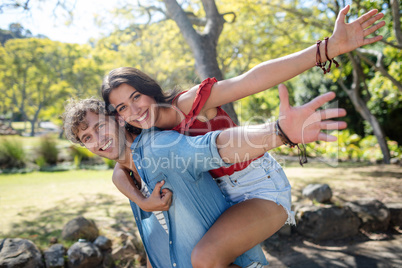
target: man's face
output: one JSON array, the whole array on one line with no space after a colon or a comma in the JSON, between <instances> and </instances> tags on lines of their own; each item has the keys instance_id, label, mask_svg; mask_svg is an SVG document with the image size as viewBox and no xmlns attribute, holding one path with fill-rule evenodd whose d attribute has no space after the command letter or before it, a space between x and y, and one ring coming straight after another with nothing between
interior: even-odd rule
<instances>
[{"instance_id":1,"label":"man's face","mask_svg":"<svg viewBox=\"0 0 402 268\"><path fill-rule=\"evenodd\" d=\"M125 145L125 140L124 129L119 128L118 124L112 116L99 115L92 112L88 111L85 118L85 123L80 124L78 133L78 137L88 150L102 157L114 160L118 160L124 155Z\"/></svg>"}]
</instances>

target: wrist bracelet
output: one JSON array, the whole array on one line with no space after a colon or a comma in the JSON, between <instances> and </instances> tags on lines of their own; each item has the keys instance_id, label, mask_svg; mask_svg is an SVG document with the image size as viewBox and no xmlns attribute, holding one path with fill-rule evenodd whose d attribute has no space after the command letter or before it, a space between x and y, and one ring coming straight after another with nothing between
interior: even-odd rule
<instances>
[{"instance_id":1,"label":"wrist bracelet","mask_svg":"<svg viewBox=\"0 0 402 268\"><path fill-rule=\"evenodd\" d=\"M322 63L321 60L320 49L320 45L322 42L321 40L317 40L316 43L317 47L316 58L316 66L321 68L323 70L324 74L329 73L331 69L332 63L333 62L335 63L336 67L339 67L339 63L333 58L329 58L328 53L328 45L329 37L326 37L324 38L325 42L325 55L327 59L326 61ZM329 65L327 69L326 67L326 62L329 61Z\"/></svg>"},{"instance_id":2,"label":"wrist bracelet","mask_svg":"<svg viewBox=\"0 0 402 268\"><path fill-rule=\"evenodd\" d=\"M298 148L299 162L301 166L306 163L308 162L306 152L306 148L303 143L299 145L303 148L301 150L298 143L293 143L283 131L280 126L279 124L279 120L277 120L275 124L275 132L277 136L279 136L283 144L288 146L291 148L297 147Z\"/></svg>"}]
</instances>

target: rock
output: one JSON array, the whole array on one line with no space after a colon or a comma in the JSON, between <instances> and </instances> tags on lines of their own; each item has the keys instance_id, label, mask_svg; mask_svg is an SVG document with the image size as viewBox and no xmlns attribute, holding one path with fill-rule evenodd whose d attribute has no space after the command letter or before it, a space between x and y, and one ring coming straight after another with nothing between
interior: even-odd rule
<instances>
[{"instance_id":1,"label":"rock","mask_svg":"<svg viewBox=\"0 0 402 268\"><path fill-rule=\"evenodd\" d=\"M113 257L111 253L108 252L104 254L102 265L103 268L112 268L116 267Z\"/></svg>"},{"instance_id":2,"label":"rock","mask_svg":"<svg viewBox=\"0 0 402 268\"><path fill-rule=\"evenodd\" d=\"M98 229L94 221L90 220L87 219L81 216L80 216L68 222L64 227L62 233L62 238L65 240L75 241L79 239L85 239L89 241L93 241L98 237L99 233Z\"/></svg>"},{"instance_id":3,"label":"rock","mask_svg":"<svg viewBox=\"0 0 402 268\"><path fill-rule=\"evenodd\" d=\"M19 133L11 127L1 122L0 123L0 135L19 135Z\"/></svg>"},{"instance_id":4,"label":"rock","mask_svg":"<svg viewBox=\"0 0 402 268\"><path fill-rule=\"evenodd\" d=\"M298 222L296 226L296 231L302 235L308 237L318 240L333 239L340 239L356 235L360 224L359 218L347 207L343 208L332 206L321 207L313 206L307 206L299 209L296 214Z\"/></svg>"},{"instance_id":5,"label":"rock","mask_svg":"<svg viewBox=\"0 0 402 268\"><path fill-rule=\"evenodd\" d=\"M390 226L397 226L402 227L402 203L394 203L390 204L386 204L386 206L389 210L391 215L390 222Z\"/></svg>"},{"instance_id":6,"label":"rock","mask_svg":"<svg viewBox=\"0 0 402 268\"><path fill-rule=\"evenodd\" d=\"M64 260L65 250L62 244L54 244L48 249L44 252L46 267L50 268L63 267L65 262Z\"/></svg>"},{"instance_id":7,"label":"rock","mask_svg":"<svg viewBox=\"0 0 402 268\"><path fill-rule=\"evenodd\" d=\"M98 236L94 242L94 246L95 245L101 250L106 250L111 249L112 245L112 241L104 236Z\"/></svg>"},{"instance_id":8,"label":"rock","mask_svg":"<svg viewBox=\"0 0 402 268\"><path fill-rule=\"evenodd\" d=\"M131 233L125 232L127 233L122 232L120 235L120 237L122 245L129 246L131 246L141 253L145 253L145 251L138 229L136 229L133 234Z\"/></svg>"},{"instance_id":9,"label":"rock","mask_svg":"<svg viewBox=\"0 0 402 268\"><path fill-rule=\"evenodd\" d=\"M381 231L385 231L388 229L391 217L389 209L381 202L378 200L370 198L365 199L361 199L356 201L348 202L344 205L351 208L358 216L361 219L362 223L360 227L362 231L369 232Z\"/></svg>"},{"instance_id":10,"label":"rock","mask_svg":"<svg viewBox=\"0 0 402 268\"><path fill-rule=\"evenodd\" d=\"M57 237L51 237L49 241L49 244L54 245L52 244L57 244L58 242L58 241Z\"/></svg>"},{"instance_id":11,"label":"rock","mask_svg":"<svg viewBox=\"0 0 402 268\"><path fill-rule=\"evenodd\" d=\"M67 251L69 268L95 268L99 266L102 262L103 257L99 249L94 245L90 242L77 242Z\"/></svg>"},{"instance_id":12,"label":"rock","mask_svg":"<svg viewBox=\"0 0 402 268\"><path fill-rule=\"evenodd\" d=\"M111 253L114 260L118 260L122 263L128 264L132 263L141 262L145 260L145 254L141 240L138 239L136 234L126 233L121 233L120 236L121 241L121 245L117 246L118 247L113 248L112 253Z\"/></svg>"},{"instance_id":13,"label":"rock","mask_svg":"<svg viewBox=\"0 0 402 268\"><path fill-rule=\"evenodd\" d=\"M41 254L39 250L32 241L18 238L7 238L0 241L0 267L6 267L4 268L12 267L35 268L39 268L44 267Z\"/></svg>"},{"instance_id":14,"label":"rock","mask_svg":"<svg viewBox=\"0 0 402 268\"><path fill-rule=\"evenodd\" d=\"M332 191L328 184L309 184L303 189L302 194L311 200L315 200L320 203L324 203L329 202L332 196Z\"/></svg>"}]
</instances>

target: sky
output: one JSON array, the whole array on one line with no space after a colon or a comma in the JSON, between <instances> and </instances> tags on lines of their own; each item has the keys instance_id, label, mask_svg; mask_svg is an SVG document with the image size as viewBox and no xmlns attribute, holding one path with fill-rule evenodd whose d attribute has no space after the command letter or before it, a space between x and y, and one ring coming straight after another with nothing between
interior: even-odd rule
<instances>
[{"instance_id":1,"label":"sky","mask_svg":"<svg viewBox=\"0 0 402 268\"><path fill-rule=\"evenodd\" d=\"M21 24L25 29L29 29L33 35L41 34L46 36L55 41L84 44L92 37L96 38L108 33L112 30L112 24L108 27L96 27L94 18L95 14L108 15L108 9L115 7L109 3L118 3L118 1L102 0L75 0L76 5L74 9L74 18L70 26L65 26L68 19L66 15L60 10L54 15L53 10L55 6L53 1L48 0L38 6L32 4L33 7L30 13L13 10L6 10L0 14L0 29L8 29L9 24L16 22Z\"/></svg>"}]
</instances>

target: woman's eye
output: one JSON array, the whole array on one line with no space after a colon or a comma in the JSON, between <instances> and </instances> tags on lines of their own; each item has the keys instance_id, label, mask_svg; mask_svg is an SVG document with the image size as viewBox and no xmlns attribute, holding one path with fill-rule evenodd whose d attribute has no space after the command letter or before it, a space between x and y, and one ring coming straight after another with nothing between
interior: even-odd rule
<instances>
[{"instance_id":1,"label":"woman's eye","mask_svg":"<svg viewBox=\"0 0 402 268\"><path fill-rule=\"evenodd\" d=\"M122 105L119 109L118 111L120 112L124 110L126 107L127 106Z\"/></svg>"},{"instance_id":2,"label":"woman's eye","mask_svg":"<svg viewBox=\"0 0 402 268\"><path fill-rule=\"evenodd\" d=\"M102 128L106 125L104 124L100 124L99 127L100 130Z\"/></svg>"},{"instance_id":3,"label":"woman's eye","mask_svg":"<svg viewBox=\"0 0 402 268\"><path fill-rule=\"evenodd\" d=\"M142 95L138 94L134 96L133 99L134 100L136 100Z\"/></svg>"}]
</instances>

